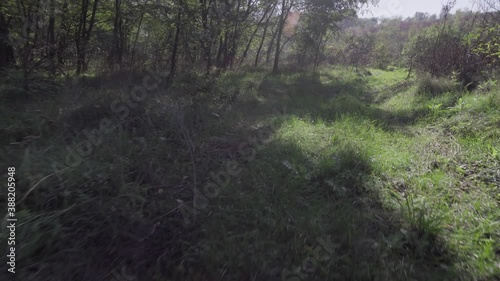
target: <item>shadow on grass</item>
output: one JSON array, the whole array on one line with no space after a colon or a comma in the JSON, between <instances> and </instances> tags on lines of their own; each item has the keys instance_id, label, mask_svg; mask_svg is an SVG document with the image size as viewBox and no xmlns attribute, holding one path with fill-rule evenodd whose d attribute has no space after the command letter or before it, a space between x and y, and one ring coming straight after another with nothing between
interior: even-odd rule
<instances>
[{"instance_id":1,"label":"shadow on grass","mask_svg":"<svg viewBox=\"0 0 500 281\"><path fill-rule=\"evenodd\" d=\"M340 144L331 151L314 159L304 154L298 144L285 140L275 140L258 151L257 158L246 167L238 180L231 183L223 193L211 203L209 219L203 222L200 228L204 229L206 235L200 245L200 259L189 266L201 270L212 280L304 280L453 280L464 276L452 269L454 258L437 238L435 233L427 233L406 224L398 212L384 208L377 187L373 186L373 170L369 156L360 148L347 143ZM330 242L329 250L322 250L320 259L314 250L318 245L318 238ZM195 280L190 276L186 280Z\"/></svg>"},{"instance_id":2,"label":"shadow on grass","mask_svg":"<svg viewBox=\"0 0 500 281\"><path fill-rule=\"evenodd\" d=\"M207 236L200 244L200 259L190 266L199 269L212 279L231 280L320 280L444 280L467 279L467 274L454 270L455 257L438 238L438 233L428 230L417 222L407 222L404 210L390 210L383 206L380 191L382 189L372 166L371 156L361 148L348 143L341 143L331 151L314 158L304 153L296 142L277 139L258 151L258 157L245 167L242 175L211 203L209 219L201 226ZM397 130L416 121L424 113L420 112L389 112L369 106L365 101L370 99L370 90L364 80L355 78L342 80L332 76L327 77L329 83L323 83L318 75L299 74L287 79L282 76L267 76L258 84L255 99L246 99L235 104L235 110L258 119L264 119L275 108L286 107L286 114L333 122L341 115L355 115L373 120L386 130ZM324 260L315 260L314 270L304 261L310 261L318 238L329 237L335 250ZM238 130L239 135L250 135L250 131Z\"/></svg>"},{"instance_id":3,"label":"shadow on grass","mask_svg":"<svg viewBox=\"0 0 500 281\"><path fill-rule=\"evenodd\" d=\"M405 127L415 123L420 118L426 114L425 110L414 110L393 112L381 109L369 103L374 99L374 94L365 80L357 76L337 77L326 73L316 74L301 73L287 76L277 75L264 76L256 90L255 96L243 98L235 106L236 110L250 116L262 115L278 107L286 107L287 114L302 117L307 117L313 120L322 120L326 122L333 122L341 116L350 115L373 120L382 128L389 131L405 131Z\"/></svg>"},{"instance_id":4,"label":"shadow on grass","mask_svg":"<svg viewBox=\"0 0 500 281\"><path fill-rule=\"evenodd\" d=\"M453 279L460 274L450 269L454 259L435 238L433 233L422 233L407 227L398 213L384 208L380 199L370 158L362 148L343 143L315 158L305 154L296 142L277 139L259 149L253 161L244 161L237 154L242 139L255 136L255 130L230 128L237 137L222 136L217 141L196 143L195 157L191 157L177 128L170 128L166 121L168 116L159 116L157 126L147 127L149 123L140 124L140 130L126 130L124 135L113 135L80 165L64 174L64 185L54 177L42 182L34 194L21 204L20 221L31 220L21 228L24 246L19 260L31 266L23 268L25 280L114 280L119 274L127 281L133 275L138 280L162 280L166 276L179 280L282 280L282 272L298 270L284 280L303 275L299 280L399 280L434 280ZM386 113L368 106L360 100L369 90L362 80L356 79L344 81L331 76L328 84L322 83L319 76L300 74L287 81L277 76L268 76L257 87L257 96L254 101L235 104L235 110L246 111L249 116L261 119L277 108L287 107L287 114L310 117L333 122L341 114L358 115L384 123ZM182 224L183 217L176 208L180 199L192 200L192 160L196 161L198 185L204 184L225 160L232 157L239 161L243 170L217 197L211 200L195 225L187 227ZM317 263L316 270L304 269L304 260L313 256L318 237L332 241L332 250L327 257ZM146 138L147 147L120 142L134 137L133 131ZM51 161L36 163L34 167L50 173ZM53 153L50 157L62 162L68 154L61 150L59 155ZM220 122L214 116L204 122ZM74 120L81 121L83 115L77 114ZM89 179L83 177L83 173L89 173ZM29 170L22 176L28 179Z\"/></svg>"}]
</instances>

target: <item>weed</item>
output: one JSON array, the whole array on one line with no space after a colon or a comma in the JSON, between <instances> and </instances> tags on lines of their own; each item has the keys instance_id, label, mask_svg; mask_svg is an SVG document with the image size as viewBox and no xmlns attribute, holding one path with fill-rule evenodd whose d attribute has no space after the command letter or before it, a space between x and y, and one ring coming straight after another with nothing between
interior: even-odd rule
<instances>
[{"instance_id":1,"label":"weed","mask_svg":"<svg viewBox=\"0 0 500 281\"><path fill-rule=\"evenodd\" d=\"M490 79L478 85L478 91L483 92L490 92L494 90L498 89L497 82L497 80L494 80Z\"/></svg>"},{"instance_id":2,"label":"weed","mask_svg":"<svg viewBox=\"0 0 500 281\"><path fill-rule=\"evenodd\" d=\"M439 115L442 111L442 105L441 103L439 104L428 104L427 107L431 113L433 118L435 118L439 116Z\"/></svg>"},{"instance_id":3,"label":"weed","mask_svg":"<svg viewBox=\"0 0 500 281\"><path fill-rule=\"evenodd\" d=\"M413 195L409 194L405 194L404 201L397 196L394 197L397 201L405 215L406 220L409 224L411 229L415 231L421 235L428 235L437 236L443 230L442 226L444 218L438 211L428 208L425 203L421 205L417 202Z\"/></svg>"}]
</instances>

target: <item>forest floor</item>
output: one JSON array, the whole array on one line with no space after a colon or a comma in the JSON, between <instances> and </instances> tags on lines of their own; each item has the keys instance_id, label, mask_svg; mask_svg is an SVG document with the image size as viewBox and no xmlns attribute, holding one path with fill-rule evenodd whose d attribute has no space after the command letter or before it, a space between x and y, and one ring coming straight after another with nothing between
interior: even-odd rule
<instances>
[{"instance_id":1,"label":"forest floor","mask_svg":"<svg viewBox=\"0 0 500 281\"><path fill-rule=\"evenodd\" d=\"M263 70L223 74L218 80L201 81L199 77L184 76L166 90L159 90L133 105L116 102L118 96L125 96L143 80L123 79L125 85L107 84L100 80L65 87L62 94L45 95L22 104L2 102L2 170L15 165L18 179L18 215L19 271L23 280L500 280L500 89L492 83L471 93L425 87L414 79L407 81L405 70L384 71L372 69L360 72L330 67L315 73L287 73L272 75ZM5 241L7 233L1 232L0 240Z\"/></svg>"}]
</instances>

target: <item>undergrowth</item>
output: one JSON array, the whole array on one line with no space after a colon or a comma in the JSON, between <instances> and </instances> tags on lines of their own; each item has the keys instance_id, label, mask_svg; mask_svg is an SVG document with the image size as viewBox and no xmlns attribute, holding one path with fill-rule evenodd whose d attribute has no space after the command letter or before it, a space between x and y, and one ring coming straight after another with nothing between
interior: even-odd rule
<instances>
[{"instance_id":1,"label":"undergrowth","mask_svg":"<svg viewBox=\"0 0 500 281\"><path fill-rule=\"evenodd\" d=\"M274 76L260 69L210 76L194 73L183 74L171 83L162 80L155 89L145 91L145 99L135 100L131 94L148 73L122 73L123 80L113 76L91 77L77 81L60 81L42 98L14 106L6 99L1 105L1 169L15 165L18 190L18 278L25 280L384 280L497 280L500 276L500 190L500 92L489 84L477 91L468 93L441 81L404 81L406 73L399 69L389 72L373 69L368 77L342 69L324 69L316 73L284 73ZM2 99L14 95L20 82L10 77L10 82L2 87ZM4 227L0 239L4 244L7 234ZM33 90L33 96L44 95Z\"/></svg>"}]
</instances>

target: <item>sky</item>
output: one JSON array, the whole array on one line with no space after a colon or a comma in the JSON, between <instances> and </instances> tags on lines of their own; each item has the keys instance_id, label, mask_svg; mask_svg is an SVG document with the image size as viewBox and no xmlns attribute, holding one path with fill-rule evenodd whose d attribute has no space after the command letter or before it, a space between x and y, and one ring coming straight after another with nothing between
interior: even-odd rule
<instances>
[{"instance_id":1,"label":"sky","mask_svg":"<svg viewBox=\"0 0 500 281\"><path fill-rule=\"evenodd\" d=\"M379 0L378 8L370 5L367 12L365 12L359 16L364 18L379 17L386 17L401 16L404 18L412 16L417 12L425 12L439 15L442 5L448 1L444 0ZM458 9L466 9L464 8L472 9L474 0L457 0L457 3L452 13Z\"/></svg>"}]
</instances>

